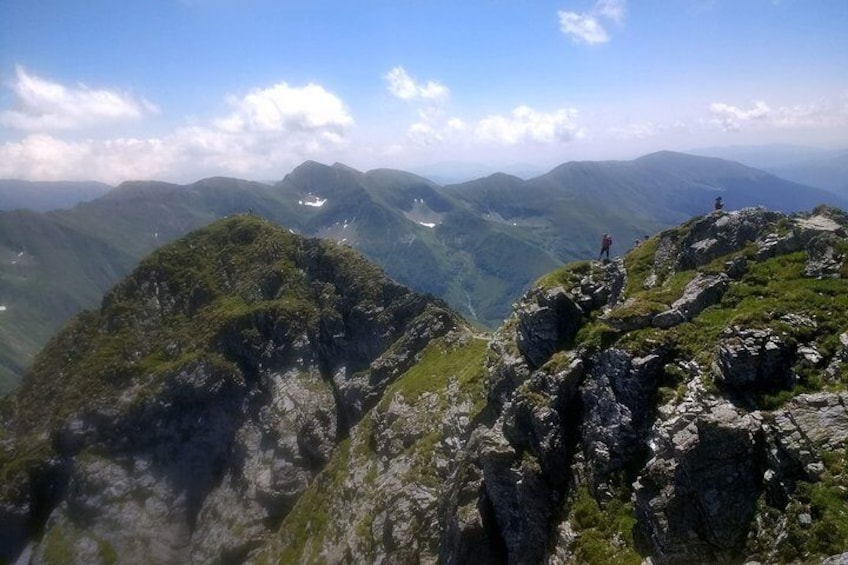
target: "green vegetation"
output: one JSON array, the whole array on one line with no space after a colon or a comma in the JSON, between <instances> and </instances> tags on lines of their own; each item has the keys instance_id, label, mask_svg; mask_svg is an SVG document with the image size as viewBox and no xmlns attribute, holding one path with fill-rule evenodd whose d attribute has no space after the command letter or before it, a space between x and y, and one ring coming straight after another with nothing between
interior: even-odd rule
<instances>
[{"instance_id":1,"label":"green vegetation","mask_svg":"<svg viewBox=\"0 0 848 565\"><path fill-rule=\"evenodd\" d=\"M281 527L279 536L270 547L274 548L264 552L257 561L262 564L277 563L281 564L296 563L321 563L319 552L320 546L326 535L334 499L338 494L346 478L350 459L350 438L338 444L329 462L305 492L300 497L292 510L287 516Z\"/></svg>"},{"instance_id":2,"label":"green vegetation","mask_svg":"<svg viewBox=\"0 0 848 565\"><path fill-rule=\"evenodd\" d=\"M84 536L92 537L83 532L73 525L63 523L52 527L48 529L42 541L44 563L48 565L66 565L79 562L80 556L75 554L74 544L78 539ZM94 537L92 541L96 542L98 562L103 565L113 565L118 562L118 556L111 544L104 540Z\"/></svg>"},{"instance_id":3,"label":"green vegetation","mask_svg":"<svg viewBox=\"0 0 848 565\"><path fill-rule=\"evenodd\" d=\"M646 316L652 317L670 308L673 302L681 297L686 286L697 275L696 271L690 270L673 273L661 283L649 289L640 291L628 296L628 300L620 306L613 309L606 318L611 321Z\"/></svg>"},{"instance_id":4,"label":"green vegetation","mask_svg":"<svg viewBox=\"0 0 848 565\"><path fill-rule=\"evenodd\" d=\"M414 404L424 392L436 392L444 395L448 382L452 380L456 381L463 396L478 399L485 399L483 359L489 342L485 339L473 338L464 339L462 344L452 343L445 338L440 338L430 343L424 350L419 361L408 371L386 390L378 409L385 408L395 394L401 394L407 403Z\"/></svg>"},{"instance_id":5,"label":"green vegetation","mask_svg":"<svg viewBox=\"0 0 848 565\"><path fill-rule=\"evenodd\" d=\"M390 503L395 492L385 492L377 477L386 472L386 461L373 450L376 418L385 413L393 399L409 405L409 418L401 418L388 424L394 429L390 437L402 437L409 442L392 460L402 460L400 483L406 485L414 484L426 489L439 489L443 483L434 462L444 448L441 444L445 411L466 402L472 406L468 418L473 418L485 406L484 373L483 363L488 341L468 335L442 337L433 341L422 352L419 362L387 388L380 403L351 432L351 437L336 449L330 461L303 495L283 522L277 536L260 558L261 563L319 563L324 559L320 554L322 544L339 542L350 527L347 520L354 520L355 545L359 555L370 555L373 542L371 529L375 515L385 510L383 506ZM408 526L420 529L422 538L432 535L427 524L414 523ZM356 507L350 507L351 499L358 501Z\"/></svg>"},{"instance_id":6,"label":"green vegetation","mask_svg":"<svg viewBox=\"0 0 848 565\"><path fill-rule=\"evenodd\" d=\"M624 291L626 296L631 296L643 290L645 282L652 271L658 242L658 238L654 237L642 243L625 256L624 263L625 268L628 274L627 284Z\"/></svg>"},{"instance_id":7,"label":"green vegetation","mask_svg":"<svg viewBox=\"0 0 848 565\"><path fill-rule=\"evenodd\" d=\"M579 487L571 504L569 517L577 536L571 550L574 554L577 562L593 565L620 564L629 564L636 565L642 562L642 557L635 551L632 532L636 522L633 512L632 503L615 497L601 507L585 486Z\"/></svg>"},{"instance_id":8,"label":"green vegetation","mask_svg":"<svg viewBox=\"0 0 848 565\"><path fill-rule=\"evenodd\" d=\"M774 543L779 563L816 562L822 558L842 553L848 545L848 454L844 448L836 451L822 453L825 471L817 482L799 481L791 500L785 509L771 508L760 502L759 509L763 516L765 524L771 524L777 539L760 540L756 539L749 540L749 550L756 556L765 557L768 553L770 544Z\"/></svg>"},{"instance_id":9,"label":"green vegetation","mask_svg":"<svg viewBox=\"0 0 848 565\"><path fill-rule=\"evenodd\" d=\"M708 308L690 322L665 330L645 328L623 334L619 337L618 345L636 353L644 354L662 345L680 358L693 359L703 367L709 367L721 334L726 328L737 326L747 329L770 328L791 346L798 344L812 344L827 360L837 351L839 334L848 330L848 295L845 278L833 279L812 279L803 275L807 253L797 252L757 262L749 261L749 269L742 279L730 286L719 304ZM773 409L797 394L825 389L829 387L841 390L845 383L826 384L821 380L820 372L798 367L795 372L800 376L797 386L791 391L779 391L757 394L755 401L760 408ZM673 274L661 287L636 293L633 298L638 307L650 310L651 305L668 304L694 275L694 270ZM581 330L577 341L597 342L605 330L596 323ZM794 323L788 314L811 320L809 324ZM708 269L727 259L723 256L704 268ZM616 309L612 315L619 316L631 310Z\"/></svg>"}]
</instances>

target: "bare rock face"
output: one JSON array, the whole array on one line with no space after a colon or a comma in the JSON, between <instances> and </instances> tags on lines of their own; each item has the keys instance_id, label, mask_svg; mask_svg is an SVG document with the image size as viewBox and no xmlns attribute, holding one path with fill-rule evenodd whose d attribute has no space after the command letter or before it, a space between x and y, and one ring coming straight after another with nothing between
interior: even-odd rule
<instances>
[{"instance_id":1,"label":"bare rock face","mask_svg":"<svg viewBox=\"0 0 848 565\"><path fill-rule=\"evenodd\" d=\"M680 253L677 260L679 268L688 269L704 265L716 258L742 249L748 242L755 241L769 223L778 220L782 215L760 208L748 208L737 211L712 214L693 223L688 233L679 245Z\"/></svg>"},{"instance_id":2,"label":"bare rock face","mask_svg":"<svg viewBox=\"0 0 848 565\"><path fill-rule=\"evenodd\" d=\"M775 471L769 478L771 483L780 484L784 489L790 485L785 480L788 473L792 473L791 479L797 480L801 478L808 480L817 478L824 469L820 456L822 452L838 450L846 445L848 438L848 394L817 393L800 395L792 400L786 408L773 412L769 424L766 430L771 442L769 456Z\"/></svg>"},{"instance_id":3,"label":"bare rock face","mask_svg":"<svg viewBox=\"0 0 848 565\"><path fill-rule=\"evenodd\" d=\"M514 394L510 403L503 409L503 436L517 449L531 453L537 458L542 469L548 476L556 477L568 463L569 445L576 438L565 435L570 423L565 420L575 408L573 404L576 398L579 384L584 376L584 363L579 357L564 359L563 367L552 373L540 371L534 374L521 390Z\"/></svg>"},{"instance_id":4,"label":"bare rock face","mask_svg":"<svg viewBox=\"0 0 848 565\"><path fill-rule=\"evenodd\" d=\"M646 446L645 437L650 424L658 378L662 367L661 358L657 355L651 355L641 358L634 358L626 352L618 349L607 349L592 358L591 367L580 390L583 418L580 425L580 439L592 478L592 490L603 497L604 482L609 479L611 473L622 469L633 461Z\"/></svg>"},{"instance_id":5,"label":"bare rock face","mask_svg":"<svg viewBox=\"0 0 848 565\"><path fill-rule=\"evenodd\" d=\"M568 346L585 320L592 312L614 304L619 300L626 278L621 260L617 260L603 266L599 273L581 278L576 285L567 288L560 286L532 289L514 306L514 314L495 335L491 345L492 354L488 366L490 377L488 388L490 399L500 404L506 403L514 390L523 383L555 353Z\"/></svg>"},{"instance_id":6,"label":"bare rock face","mask_svg":"<svg viewBox=\"0 0 848 565\"><path fill-rule=\"evenodd\" d=\"M734 327L726 329L718 346L714 370L716 381L732 388L749 389L771 389L790 388L795 380L791 370L794 353L793 347L784 341L780 336L770 329L756 330L747 330Z\"/></svg>"},{"instance_id":7,"label":"bare rock face","mask_svg":"<svg viewBox=\"0 0 848 565\"><path fill-rule=\"evenodd\" d=\"M725 560L742 544L755 513L755 505L762 489L761 482L763 470L760 419L756 413L745 415L726 402L694 407L669 420L659 423L651 433L652 456L634 484L634 496L640 531L658 561L665 563L709 562Z\"/></svg>"},{"instance_id":8,"label":"bare rock face","mask_svg":"<svg viewBox=\"0 0 848 565\"><path fill-rule=\"evenodd\" d=\"M432 340L442 336L457 328L457 318L447 310L438 307L426 309L409 323L407 330L391 348L384 344L378 355L369 365L367 371L350 371L348 366L342 365L336 368L333 379L341 398L346 422L356 422L362 417L363 413L375 405L388 385L417 362L417 354ZM334 355L334 358L345 358L345 355ZM352 346L357 348L357 341L353 340Z\"/></svg>"},{"instance_id":9,"label":"bare rock face","mask_svg":"<svg viewBox=\"0 0 848 565\"><path fill-rule=\"evenodd\" d=\"M516 345L532 370L542 365L554 352L563 348L575 335L580 326L583 311L561 287L530 294L517 310L518 323Z\"/></svg>"},{"instance_id":10,"label":"bare rock face","mask_svg":"<svg viewBox=\"0 0 848 565\"><path fill-rule=\"evenodd\" d=\"M839 278L845 260L844 255L837 252L835 248L836 244L839 239L831 233L826 233L810 239L806 249L808 257L804 273L807 276L813 278Z\"/></svg>"},{"instance_id":11,"label":"bare rock face","mask_svg":"<svg viewBox=\"0 0 848 565\"><path fill-rule=\"evenodd\" d=\"M542 476L539 468L530 460L523 460L520 454L500 438L499 433L482 437L479 464L482 470L482 482L486 496L492 507L499 534L505 546L508 563L539 562L544 558L549 523L554 509L551 500L554 494Z\"/></svg>"}]
</instances>

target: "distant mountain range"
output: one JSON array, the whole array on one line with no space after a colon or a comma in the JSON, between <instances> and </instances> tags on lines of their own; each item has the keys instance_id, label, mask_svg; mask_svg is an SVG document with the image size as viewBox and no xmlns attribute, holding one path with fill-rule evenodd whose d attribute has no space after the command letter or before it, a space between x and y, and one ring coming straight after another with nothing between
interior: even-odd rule
<instances>
[{"instance_id":1,"label":"distant mountain range","mask_svg":"<svg viewBox=\"0 0 848 565\"><path fill-rule=\"evenodd\" d=\"M504 173L444 187L416 174L388 169L361 172L341 164L304 163L274 185L225 178L210 178L186 185L147 181L126 182L103 196L70 209L41 213L25 210L0 212L0 391L13 389L34 355L65 321L82 309L96 307L103 293L155 248L213 220L235 213L252 213L269 219L297 233L326 238L355 248L380 265L394 280L444 299L468 319L492 328L508 315L512 302L537 278L563 262L596 256L601 233L608 232L614 236L613 255L625 252L637 239L711 210L714 198L721 194L729 210L758 204L779 211L807 210L822 203L845 207L845 201L829 192L801 185L734 162L662 151L632 161L570 162L527 181Z\"/></svg>"},{"instance_id":2,"label":"distant mountain range","mask_svg":"<svg viewBox=\"0 0 848 565\"><path fill-rule=\"evenodd\" d=\"M90 181L86 182L62 181L40 181L36 182L10 179L0 179L0 210L28 209L34 211L46 211L71 208L82 202L89 201L104 195L111 190L112 186L102 183Z\"/></svg>"},{"instance_id":3,"label":"distant mountain range","mask_svg":"<svg viewBox=\"0 0 848 565\"><path fill-rule=\"evenodd\" d=\"M766 171L791 181L831 191L843 198L848 198L848 149L824 149L811 147L787 145L767 145L769 146L707 148L691 151L695 154L734 160Z\"/></svg>"}]
</instances>

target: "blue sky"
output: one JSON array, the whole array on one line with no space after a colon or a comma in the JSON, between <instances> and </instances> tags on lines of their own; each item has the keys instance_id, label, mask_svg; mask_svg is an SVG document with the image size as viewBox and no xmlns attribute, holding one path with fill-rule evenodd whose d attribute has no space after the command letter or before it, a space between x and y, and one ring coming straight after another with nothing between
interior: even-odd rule
<instances>
[{"instance_id":1,"label":"blue sky","mask_svg":"<svg viewBox=\"0 0 848 565\"><path fill-rule=\"evenodd\" d=\"M519 167L547 168L572 159L627 159L660 149L685 150L695 147L784 143L833 148L848 148L848 0L605 0L519 1L365 0L361 1L179 0L0 0L0 177L36 179L95 179L113 183L142 177L185 182L216 174L263 180L279 179L305 159L344 163L363 170L378 167L412 169L445 162L474 162L495 171Z\"/></svg>"}]
</instances>

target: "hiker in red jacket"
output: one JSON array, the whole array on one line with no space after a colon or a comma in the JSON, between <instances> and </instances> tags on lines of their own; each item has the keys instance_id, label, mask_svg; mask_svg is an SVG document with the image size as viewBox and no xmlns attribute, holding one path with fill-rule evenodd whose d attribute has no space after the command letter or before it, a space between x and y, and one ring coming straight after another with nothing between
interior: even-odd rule
<instances>
[{"instance_id":1,"label":"hiker in red jacket","mask_svg":"<svg viewBox=\"0 0 848 565\"><path fill-rule=\"evenodd\" d=\"M608 233L604 233L601 244L601 249L598 260L600 260L603 255L606 254L606 259L609 260L609 254L610 248L612 244L612 237Z\"/></svg>"}]
</instances>

